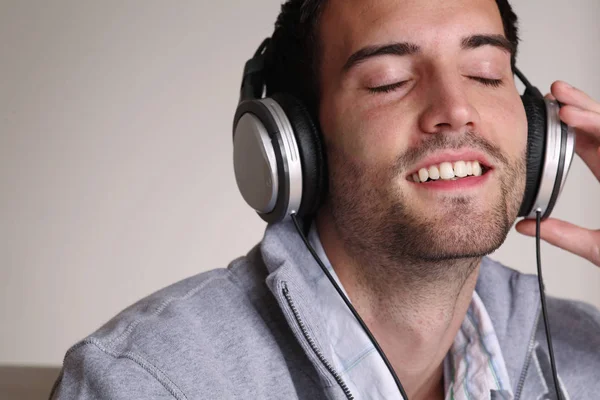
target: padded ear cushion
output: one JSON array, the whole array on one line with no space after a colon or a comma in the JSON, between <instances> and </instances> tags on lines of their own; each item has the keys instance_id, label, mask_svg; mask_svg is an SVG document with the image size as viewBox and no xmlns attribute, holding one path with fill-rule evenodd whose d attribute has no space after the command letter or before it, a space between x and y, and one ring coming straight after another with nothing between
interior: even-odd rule
<instances>
[{"instance_id":1,"label":"padded ear cushion","mask_svg":"<svg viewBox=\"0 0 600 400\"><path fill-rule=\"evenodd\" d=\"M525 193L518 216L524 217L530 214L538 193L543 169L545 154L547 131L547 112L545 103L543 99L527 95L521 96L526 113L528 124L527 153L527 161L526 184Z\"/></svg>"},{"instance_id":2,"label":"padded ear cushion","mask_svg":"<svg viewBox=\"0 0 600 400\"><path fill-rule=\"evenodd\" d=\"M278 93L270 97L279 104L286 114L292 126L299 148L302 166L303 187L301 204L298 213L299 218L314 214L317 210L320 204L322 194L325 189L325 165L324 154L319 131L306 107L298 99L288 94Z\"/></svg>"}]
</instances>

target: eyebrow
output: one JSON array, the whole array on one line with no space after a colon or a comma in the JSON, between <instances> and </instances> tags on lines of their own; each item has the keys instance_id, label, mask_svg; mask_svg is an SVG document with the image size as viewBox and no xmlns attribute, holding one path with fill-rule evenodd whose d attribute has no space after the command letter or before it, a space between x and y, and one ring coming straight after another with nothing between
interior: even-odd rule
<instances>
[{"instance_id":1,"label":"eyebrow","mask_svg":"<svg viewBox=\"0 0 600 400\"><path fill-rule=\"evenodd\" d=\"M489 45L500 49L512 55L514 51L514 47L512 43L505 37L502 35L496 34L494 35L474 35L463 38L461 42L461 47L463 50L468 49L473 49L484 46Z\"/></svg>"},{"instance_id":2,"label":"eyebrow","mask_svg":"<svg viewBox=\"0 0 600 400\"><path fill-rule=\"evenodd\" d=\"M346 72L354 67L370 58L386 55L404 56L417 54L421 52L421 48L417 45L412 43L403 42L377 46L368 46L361 49L351 55L343 66L342 71Z\"/></svg>"},{"instance_id":3,"label":"eyebrow","mask_svg":"<svg viewBox=\"0 0 600 400\"><path fill-rule=\"evenodd\" d=\"M421 51L421 47L413 43L405 42L391 43L393 44L368 46L361 49L351 55L341 69L344 74L354 67L368 59L384 55L405 56L419 54ZM483 34L478 34L465 37L461 41L461 49L465 50L474 49L489 45L500 49L512 55L514 51L514 47L511 42L502 35L496 34L489 35Z\"/></svg>"}]
</instances>

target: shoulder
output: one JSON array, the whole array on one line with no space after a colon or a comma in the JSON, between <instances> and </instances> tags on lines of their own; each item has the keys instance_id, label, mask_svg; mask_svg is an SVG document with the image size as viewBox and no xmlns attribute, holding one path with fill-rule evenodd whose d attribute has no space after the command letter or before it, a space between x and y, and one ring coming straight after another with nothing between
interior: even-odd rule
<instances>
[{"instance_id":1,"label":"shoulder","mask_svg":"<svg viewBox=\"0 0 600 400\"><path fill-rule=\"evenodd\" d=\"M530 376L537 377L531 382L550 382L550 365L544 321L541 312L541 301L539 293L539 285L536 275L523 273L505 266L487 257L482 260L481 274L477 284L477 291L483 300L497 332L504 332L506 337L529 339L530 335L529 325L535 330L535 351L533 351L533 367L529 368ZM590 394L600 390L600 381L592 378L600 366L600 311L592 305L579 301L546 296L547 309L557 369L560 377L563 381L571 398L592 398ZM504 356L514 353L514 345L520 341L508 341L503 347ZM504 336L500 335L498 340L502 340Z\"/></svg>"},{"instance_id":2,"label":"shoulder","mask_svg":"<svg viewBox=\"0 0 600 400\"><path fill-rule=\"evenodd\" d=\"M101 393L108 393L113 389L119 391L121 383L129 386L131 382L151 379L161 392L179 398L178 394L199 386L197 376L205 376L213 385L219 385L219 380L226 379L225 371L244 355L251 358L258 352L268 353L268 349L277 349L276 327L281 326L277 304L265 283L267 272L261 257L259 248L255 247L248 255L232 261L228 267L205 272L181 281L158 291L125 309L95 332L75 345L66 353L63 365L62 381L57 384L56 393L68 393L69 387L94 387L81 381L85 378L93 379L95 373L105 387ZM108 376L105 371L122 371ZM127 379L128 375L136 375L136 379ZM264 354L263 360L270 358Z\"/></svg>"},{"instance_id":3,"label":"shoulder","mask_svg":"<svg viewBox=\"0 0 600 400\"><path fill-rule=\"evenodd\" d=\"M585 302L552 297L548 297L547 301L548 315L550 322L552 336L556 338L558 344L569 345L570 351L581 350L588 352L594 352L600 363L600 311L595 307ZM540 324L544 324L542 320Z\"/></svg>"},{"instance_id":4,"label":"shoulder","mask_svg":"<svg viewBox=\"0 0 600 400\"><path fill-rule=\"evenodd\" d=\"M546 295L548 312L553 334L560 336L564 334L566 338L574 339L573 334L577 337L584 337L596 343L600 343L600 311L592 305L582 301L559 298ZM514 297L528 296L536 305L535 309L540 307L539 286L536 275L523 273L503 265L495 260L485 257L482 261L481 274L484 278L477 284L486 287L493 286L496 292L503 289L512 296L507 296L507 301L514 302ZM539 325L543 328L543 321L540 315ZM523 302L519 301L520 307L524 306Z\"/></svg>"},{"instance_id":5,"label":"shoulder","mask_svg":"<svg viewBox=\"0 0 600 400\"><path fill-rule=\"evenodd\" d=\"M600 388L600 381L596 379L597 371L600 366L600 313L598 309L589 304L579 301L547 297L547 304L548 319L552 340L552 347L554 352L558 374L561 384L571 398L594 398ZM550 382L551 375L548 345L543 317L540 315L536 337L537 342L534 353L534 368L541 379Z\"/></svg>"},{"instance_id":6,"label":"shoulder","mask_svg":"<svg viewBox=\"0 0 600 400\"><path fill-rule=\"evenodd\" d=\"M217 320L222 321L255 308L257 304L248 300L265 292L265 286L259 283L265 279L261 274L260 261L253 250L246 256L238 258L231 262L228 267L210 270L183 280L162 289L138 301L122 311L86 339L100 343L108 348L117 350L126 346L128 342L134 341L139 345L147 341L151 342L157 339L156 334L164 329L173 334L192 328L199 332L210 327Z\"/></svg>"}]
</instances>

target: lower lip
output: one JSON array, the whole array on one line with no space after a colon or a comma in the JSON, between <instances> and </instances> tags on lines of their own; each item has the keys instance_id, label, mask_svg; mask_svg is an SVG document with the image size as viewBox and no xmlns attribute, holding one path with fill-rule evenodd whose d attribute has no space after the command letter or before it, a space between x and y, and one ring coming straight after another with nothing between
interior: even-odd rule
<instances>
[{"instance_id":1,"label":"lower lip","mask_svg":"<svg viewBox=\"0 0 600 400\"><path fill-rule=\"evenodd\" d=\"M445 180L439 179L434 181L430 181L425 183L420 183L410 182L417 186L424 189L439 190L445 190L449 191L454 190L462 190L466 189L475 188L483 184L488 178L492 172L491 170L480 176L471 176L454 180Z\"/></svg>"}]
</instances>

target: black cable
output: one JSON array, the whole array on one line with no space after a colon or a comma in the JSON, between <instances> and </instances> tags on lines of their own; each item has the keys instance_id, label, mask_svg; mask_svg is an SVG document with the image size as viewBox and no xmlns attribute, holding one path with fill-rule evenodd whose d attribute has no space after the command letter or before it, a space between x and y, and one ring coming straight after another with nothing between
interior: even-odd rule
<instances>
[{"instance_id":1,"label":"black cable","mask_svg":"<svg viewBox=\"0 0 600 400\"><path fill-rule=\"evenodd\" d=\"M257 57L262 54L269 44L271 39L269 38L265 38L261 44L255 52L254 57Z\"/></svg>"},{"instance_id":2,"label":"black cable","mask_svg":"<svg viewBox=\"0 0 600 400\"><path fill-rule=\"evenodd\" d=\"M408 400L408 398L401 383L389 361L380 347L378 343L358 313L346 297L318 256L301 229L297 220L295 212L290 214L295 226L304 243L327 277L361 326L371 341L377 351L381 357L392 376L404 400Z\"/></svg>"},{"instance_id":3,"label":"black cable","mask_svg":"<svg viewBox=\"0 0 600 400\"><path fill-rule=\"evenodd\" d=\"M533 86L525 76L519 69L515 67L514 71L517 76L525 86L526 89L524 95L527 95L535 97L533 98L543 99L544 97L537 87Z\"/></svg>"},{"instance_id":4,"label":"black cable","mask_svg":"<svg viewBox=\"0 0 600 400\"><path fill-rule=\"evenodd\" d=\"M552 342L549 321L547 315L546 303L542 273L541 262L540 239L541 212L539 209L536 213L536 245L537 263L538 279L543 316L549 353L554 384L557 396L557 400L562 400L560 393L554 355Z\"/></svg>"},{"instance_id":5,"label":"black cable","mask_svg":"<svg viewBox=\"0 0 600 400\"><path fill-rule=\"evenodd\" d=\"M519 69L515 67L514 71L517 76L524 85L528 88L533 86L525 76Z\"/></svg>"}]
</instances>

